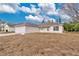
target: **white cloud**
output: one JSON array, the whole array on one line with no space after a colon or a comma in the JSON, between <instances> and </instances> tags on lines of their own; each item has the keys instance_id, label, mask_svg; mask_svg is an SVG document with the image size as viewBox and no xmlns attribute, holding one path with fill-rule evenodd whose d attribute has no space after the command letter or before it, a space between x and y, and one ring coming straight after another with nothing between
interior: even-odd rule
<instances>
[{"instance_id":1,"label":"white cloud","mask_svg":"<svg viewBox=\"0 0 79 59\"><path fill-rule=\"evenodd\" d=\"M54 11L56 10L55 4L53 3L44 3L46 4L42 3L44 4L38 4L38 6L44 8L42 7L49 8L48 10L50 10L50 9Z\"/></svg>"},{"instance_id":2,"label":"white cloud","mask_svg":"<svg viewBox=\"0 0 79 59\"><path fill-rule=\"evenodd\" d=\"M9 4L5 3L7 4L0 4L0 12L4 12L11 13L16 13L16 12L19 7L18 5L20 4Z\"/></svg>"},{"instance_id":3,"label":"white cloud","mask_svg":"<svg viewBox=\"0 0 79 59\"><path fill-rule=\"evenodd\" d=\"M54 15L58 14L58 11L57 13L56 8L54 3L50 4L47 3L43 4L45 3L41 4L38 4L39 7L42 8L43 12L44 12L48 15Z\"/></svg>"},{"instance_id":4,"label":"white cloud","mask_svg":"<svg viewBox=\"0 0 79 59\"><path fill-rule=\"evenodd\" d=\"M56 11L55 3L54 5L54 3L50 4L46 3L39 3L38 6L40 8L36 8L36 5L32 4L31 5L30 4L31 8L23 6L20 8L20 10L26 13L30 13L39 14L42 12L48 15L55 15L59 13Z\"/></svg>"},{"instance_id":5,"label":"white cloud","mask_svg":"<svg viewBox=\"0 0 79 59\"><path fill-rule=\"evenodd\" d=\"M47 3L39 3L38 6L41 7L48 7L49 4Z\"/></svg>"},{"instance_id":6,"label":"white cloud","mask_svg":"<svg viewBox=\"0 0 79 59\"><path fill-rule=\"evenodd\" d=\"M25 18L29 20L33 20L42 21L44 19L42 17L36 16L28 15L30 16L25 16Z\"/></svg>"},{"instance_id":7,"label":"white cloud","mask_svg":"<svg viewBox=\"0 0 79 59\"><path fill-rule=\"evenodd\" d=\"M27 7L23 6L20 8L21 11L30 13L31 11L31 9Z\"/></svg>"},{"instance_id":8,"label":"white cloud","mask_svg":"<svg viewBox=\"0 0 79 59\"><path fill-rule=\"evenodd\" d=\"M32 9L31 7L31 13L36 13L37 11L37 9L33 7Z\"/></svg>"},{"instance_id":9,"label":"white cloud","mask_svg":"<svg viewBox=\"0 0 79 59\"><path fill-rule=\"evenodd\" d=\"M56 7L54 3L52 3L51 5L50 3L50 8L53 9L54 12L56 9Z\"/></svg>"},{"instance_id":10,"label":"white cloud","mask_svg":"<svg viewBox=\"0 0 79 59\"><path fill-rule=\"evenodd\" d=\"M52 18L46 16L44 19L44 17L40 15L36 16L28 15L30 16L26 16L24 17L28 20L33 20L41 22L41 21L45 20L46 21L50 20L54 22L56 22L56 19Z\"/></svg>"},{"instance_id":11,"label":"white cloud","mask_svg":"<svg viewBox=\"0 0 79 59\"><path fill-rule=\"evenodd\" d=\"M54 11L55 12L52 11L48 11L47 14L50 15L57 15L59 13Z\"/></svg>"},{"instance_id":12,"label":"white cloud","mask_svg":"<svg viewBox=\"0 0 79 59\"><path fill-rule=\"evenodd\" d=\"M31 4L31 8L23 6L20 8L20 10L26 13L32 13L36 14L40 12L40 8L36 8L36 6Z\"/></svg>"}]
</instances>

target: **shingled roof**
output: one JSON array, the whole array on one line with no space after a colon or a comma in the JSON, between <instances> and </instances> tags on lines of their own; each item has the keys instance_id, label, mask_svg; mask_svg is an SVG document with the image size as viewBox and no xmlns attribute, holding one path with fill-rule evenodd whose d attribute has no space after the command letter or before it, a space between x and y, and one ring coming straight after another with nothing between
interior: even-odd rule
<instances>
[{"instance_id":1,"label":"shingled roof","mask_svg":"<svg viewBox=\"0 0 79 59\"><path fill-rule=\"evenodd\" d=\"M51 23L53 22L49 23L43 23L38 25L39 28L47 28L51 26L59 26L61 24L55 23Z\"/></svg>"},{"instance_id":2,"label":"shingled roof","mask_svg":"<svg viewBox=\"0 0 79 59\"><path fill-rule=\"evenodd\" d=\"M55 23L43 23L36 25L37 24L27 23L18 23L20 24L16 24L15 27L25 26L32 27L44 28L48 28L48 27L52 26L56 25L54 26L59 26L61 24Z\"/></svg>"},{"instance_id":3,"label":"shingled roof","mask_svg":"<svg viewBox=\"0 0 79 59\"><path fill-rule=\"evenodd\" d=\"M20 24L16 24L15 27L26 26L33 27L37 27L37 25L36 24L28 23L18 23Z\"/></svg>"}]
</instances>

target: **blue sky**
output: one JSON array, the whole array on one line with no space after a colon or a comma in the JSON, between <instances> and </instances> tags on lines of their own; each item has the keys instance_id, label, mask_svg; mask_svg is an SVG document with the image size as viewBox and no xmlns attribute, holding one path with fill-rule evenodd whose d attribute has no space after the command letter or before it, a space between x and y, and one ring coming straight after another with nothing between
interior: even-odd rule
<instances>
[{"instance_id":1,"label":"blue sky","mask_svg":"<svg viewBox=\"0 0 79 59\"><path fill-rule=\"evenodd\" d=\"M12 3L13 4L9 3L4 3L0 4L0 19L2 19L10 23L16 23L29 22L29 21L32 22L41 22L45 17L46 21L49 20L53 20L55 23L57 18L56 15L59 13L56 11L62 8L62 4L58 3L53 4L55 3L48 4L36 3L17 3L19 4L15 3L16 4Z\"/></svg>"}]
</instances>

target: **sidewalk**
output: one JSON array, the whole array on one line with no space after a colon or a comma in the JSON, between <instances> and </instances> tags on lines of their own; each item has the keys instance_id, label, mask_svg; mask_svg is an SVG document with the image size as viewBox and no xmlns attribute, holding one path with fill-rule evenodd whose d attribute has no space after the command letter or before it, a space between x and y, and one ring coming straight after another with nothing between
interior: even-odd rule
<instances>
[{"instance_id":1,"label":"sidewalk","mask_svg":"<svg viewBox=\"0 0 79 59\"><path fill-rule=\"evenodd\" d=\"M0 34L0 36L6 36L15 35L17 33L8 33L4 34Z\"/></svg>"}]
</instances>

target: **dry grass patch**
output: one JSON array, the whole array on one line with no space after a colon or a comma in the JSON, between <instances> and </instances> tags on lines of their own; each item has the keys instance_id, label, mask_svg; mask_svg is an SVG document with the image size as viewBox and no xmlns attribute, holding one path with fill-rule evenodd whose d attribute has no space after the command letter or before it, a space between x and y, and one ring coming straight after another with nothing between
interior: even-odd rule
<instances>
[{"instance_id":1,"label":"dry grass patch","mask_svg":"<svg viewBox=\"0 0 79 59\"><path fill-rule=\"evenodd\" d=\"M18 35L8 36L4 37L0 37L0 55L4 55L7 56L7 55L11 56L9 55L14 56L30 56L28 55L32 56L41 55L47 56L48 55L49 56L58 55L56 56L60 55L58 56L62 55L60 56L65 55L63 56L68 55L79 55L79 33L72 33L74 34L70 33L57 34L55 33L30 33L32 34Z\"/></svg>"}]
</instances>

